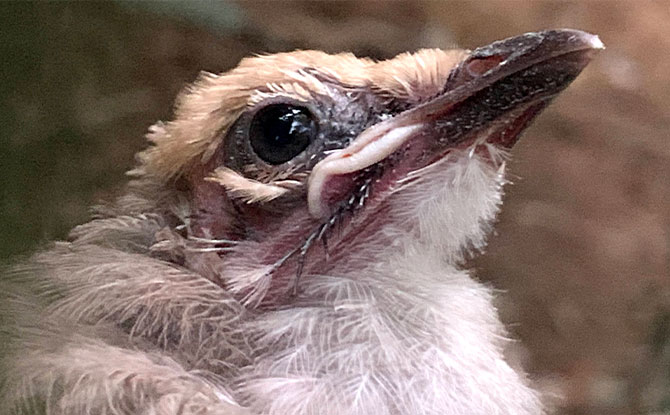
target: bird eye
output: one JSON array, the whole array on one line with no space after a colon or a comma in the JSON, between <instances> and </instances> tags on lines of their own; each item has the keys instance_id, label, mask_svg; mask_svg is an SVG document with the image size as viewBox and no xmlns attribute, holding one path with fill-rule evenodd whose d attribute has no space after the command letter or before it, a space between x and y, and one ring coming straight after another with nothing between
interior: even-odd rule
<instances>
[{"instance_id":1,"label":"bird eye","mask_svg":"<svg viewBox=\"0 0 670 415\"><path fill-rule=\"evenodd\" d=\"M292 159L303 151L315 138L317 134L317 124L313 116L307 108L288 104L274 104L261 109L254 116L250 124L249 137L251 146L258 157L269 164L276 165L284 163Z\"/></svg>"}]
</instances>

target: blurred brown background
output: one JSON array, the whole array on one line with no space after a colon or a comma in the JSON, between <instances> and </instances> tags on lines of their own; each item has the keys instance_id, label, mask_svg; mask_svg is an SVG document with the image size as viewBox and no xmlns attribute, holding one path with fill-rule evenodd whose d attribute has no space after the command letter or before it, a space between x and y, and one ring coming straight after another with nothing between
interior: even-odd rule
<instances>
[{"instance_id":1,"label":"blurred brown background","mask_svg":"<svg viewBox=\"0 0 670 415\"><path fill-rule=\"evenodd\" d=\"M670 98L670 1L531 1L462 2L286 2L54 3L0 3L0 221L0 258L28 253L49 239L64 237L72 226L86 220L88 205L112 197L124 179L123 172L133 166L133 154L145 145L142 136L150 123L169 118L173 96L201 70L225 71L249 53L312 48L383 58L422 47L474 47L505 37L544 28L571 27L598 33L608 48L526 133L509 168L514 185L508 187L504 209L487 253L471 263L480 278L507 292L499 301L503 318L525 347L515 354L546 392L565 395L555 399L561 414L670 414Z\"/></svg>"}]
</instances>

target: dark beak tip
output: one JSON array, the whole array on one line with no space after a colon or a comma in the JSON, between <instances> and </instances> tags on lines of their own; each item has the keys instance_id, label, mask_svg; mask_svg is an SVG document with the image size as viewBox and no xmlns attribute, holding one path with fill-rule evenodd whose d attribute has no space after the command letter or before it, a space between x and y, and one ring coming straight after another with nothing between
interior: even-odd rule
<instances>
[{"instance_id":1,"label":"dark beak tip","mask_svg":"<svg viewBox=\"0 0 670 415\"><path fill-rule=\"evenodd\" d=\"M538 53L542 53L548 56L557 56L578 53L583 56L586 62L590 61L595 53L605 48L604 44L597 35L582 31L573 29L563 29L559 30L553 30L542 32L543 36L543 40L537 49Z\"/></svg>"},{"instance_id":2,"label":"dark beak tip","mask_svg":"<svg viewBox=\"0 0 670 415\"><path fill-rule=\"evenodd\" d=\"M575 29L560 29L556 30L551 30L540 32L548 40L555 43L562 43L573 46L574 50L581 49L604 49L604 45L598 36L587 32Z\"/></svg>"},{"instance_id":3,"label":"dark beak tip","mask_svg":"<svg viewBox=\"0 0 670 415\"><path fill-rule=\"evenodd\" d=\"M555 56L572 52L604 49L604 45L597 35L574 29L555 29L537 32L531 32L501 40L474 50L469 59L485 59L493 57L501 57L503 62L520 56L539 57Z\"/></svg>"}]
</instances>

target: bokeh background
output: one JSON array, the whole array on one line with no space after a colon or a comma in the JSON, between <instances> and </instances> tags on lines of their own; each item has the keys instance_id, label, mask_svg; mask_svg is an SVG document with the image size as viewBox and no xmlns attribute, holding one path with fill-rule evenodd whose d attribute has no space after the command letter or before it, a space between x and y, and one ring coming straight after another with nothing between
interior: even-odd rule
<instances>
[{"instance_id":1,"label":"bokeh background","mask_svg":"<svg viewBox=\"0 0 670 415\"><path fill-rule=\"evenodd\" d=\"M540 118L516 148L504 208L486 254L471 261L478 277L501 290L500 311L512 334L521 340L512 357L524 365L543 390L553 396L560 414L617 415L670 413L670 1L508 1L466 2L210 2L0 3L0 261L25 255L50 239L63 238L72 226L87 220L89 205L112 198L125 180L123 173L134 165L134 153L144 147L143 132L156 120L169 119L173 97L202 70L218 72L231 68L246 54L307 48L352 52L381 59L423 47L474 47L505 37L544 28L573 27L597 33L608 47Z\"/></svg>"}]
</instances>

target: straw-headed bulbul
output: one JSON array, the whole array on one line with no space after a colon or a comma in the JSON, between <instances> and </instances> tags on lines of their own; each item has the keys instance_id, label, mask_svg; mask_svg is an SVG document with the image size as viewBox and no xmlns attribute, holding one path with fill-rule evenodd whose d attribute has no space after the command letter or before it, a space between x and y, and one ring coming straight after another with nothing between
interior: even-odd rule
<instances>
[{"instance_id":1,"label":"straw-headed bulbul","mask_svg":"<svg viewBox=\"0 0 670 415\"><path fill-rule=\"evenodd\" d=\"M520 372L511 368L502 356L507 337L492 302L492 291L459 267L468 251L480 249L501 202L506 156L524 129L582 70L602 44L597 37L574 29L529 33L473 50L423 50L378 62L343 54L302 51L246 58L235 69L220 75L205 74L177 98L173 121L155 124L147 135L153 146L142 152L127 191L115 203L98 209L94 220L75 228L66 242L59 242L4 273L0 318L3 326L0 413L92 414L443 415L543 414L541 400Z\"/></svg>"}]
</instances>

